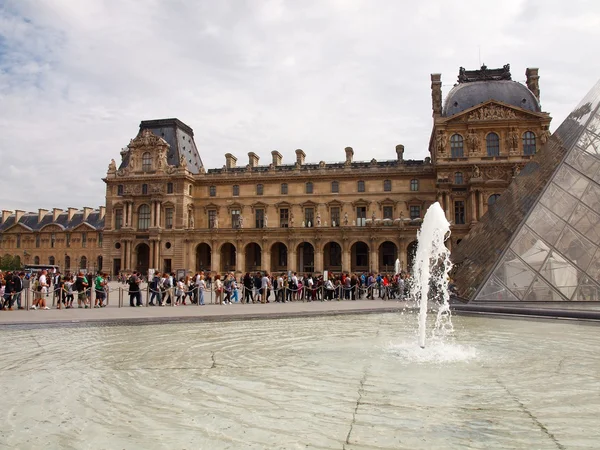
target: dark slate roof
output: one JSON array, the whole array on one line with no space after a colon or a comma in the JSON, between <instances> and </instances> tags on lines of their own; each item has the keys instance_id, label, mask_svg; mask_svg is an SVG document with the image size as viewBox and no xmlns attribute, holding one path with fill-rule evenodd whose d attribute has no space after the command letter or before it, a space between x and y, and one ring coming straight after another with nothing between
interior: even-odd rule
<instances>
[{"instance_id":1,"label":"dark slate roof","mask_svg":"<svg viewBox=\"0 0 600 450\"><path fill-rule=\"evenodd\" d=\"M34 231L39 231L44 227L51 224L59 225L67 230L71 230L84 223L83 216L83 211L78 211L73 216L69 222L68 217L68 212L63 212L59 214L56 221L53 220L53 213L49 212L44 215L41 221L38 221L38 213L31 212L23 214L18 223ZM88 216L85 222L98 230L102 230L105 224L104 217L100 218L100 214L99 210L93 210ZM0 224L0 232L5 231L14 225L16 216L13 213L6 221Z\"/></svg>"},{"instance_id":2,"label":"dark slate roof","mask_svg":"<svg viewBox=\"0 0 600 450\"><path fill-rule=\"evenodd\" d=\"M504 80L487 80L461 83L454 86L447 95L444 105L443 112L443 116L451 116L459 113L472 107L490 100L496 100L517 107L535 112L542 112L538 101L534 95L527 87L520 83L514 81Z\"/></svg>"},{"instance_id":3,"label":"dark slate roof","mask_svg":"<svg viewBox=\"0 0 600 450\"><path fill-rule=\"evenodd\" d=\"M170 148L167 157L168 164L179 167L180 155L184 155L188 164L188 170L195 174L199 173L203 164L193 137L194 135L192 128L175 118L168 119L148 120L140 122L140 131L148 129L157 136L161 137L169 144Z\"/></svg>"}]
</instances>

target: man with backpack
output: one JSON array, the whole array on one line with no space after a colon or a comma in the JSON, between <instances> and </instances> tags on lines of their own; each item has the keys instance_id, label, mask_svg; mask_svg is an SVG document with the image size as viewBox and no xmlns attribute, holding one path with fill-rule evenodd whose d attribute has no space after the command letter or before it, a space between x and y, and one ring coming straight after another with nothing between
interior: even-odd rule
<instances>
[{"instance_id":1,"label":"man with backpack","mask_svg":"<svg viewBox=\"0 0 600 450\"><path fill-rule=\"evenodd\" d=\"M79 271L75 281L75 289L78 294L77 299L78 297L78 309L83 307L88 308L86 291L89 286L87 280L82 271Z\"/></svg>"},{"instance_id":2,"label":"man with backpack","mask_svg":"<svg viewBox=\"0 0 600 450\"><path fill-rule=\"evenodd\" d=\"M140 287L141 280L138 276L137 272L134 271L129 278L128 283L129 287L128 291L130 298L130 307L141 307L142 303Z\"/></svg>"}]
</instances>

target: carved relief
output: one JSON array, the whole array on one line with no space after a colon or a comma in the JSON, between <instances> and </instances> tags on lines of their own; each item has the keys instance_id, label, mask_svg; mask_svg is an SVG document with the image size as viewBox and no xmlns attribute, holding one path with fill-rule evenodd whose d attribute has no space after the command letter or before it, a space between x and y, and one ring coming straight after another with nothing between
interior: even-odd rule
<instances>
[{"instance_id":1,"label":"carved relief","mask_svg":"<svg viewBox=\"0 0 600 450\"><path fill-rule=\"evenodd\" d=\"M445 132L441 130L438 130L438 132L436 136L436 148L439 154L444 154L445 152L447 141L447 137Z\"/></svg>"},{"instance_id":2,"label":"carved relief","mask_svg":"<svg viewBox=\"0 0 600 450\"><path fill-rule=\"evenodd\" d=\"M545 144L549 138L551 134L547 126L545 126L542 130L539 137L542 144Z\"/></svg>"},{"instance_id":3,"label":"carved relief","mask_svg":"<svg viewBox=\"0 0 600 450\"><path fill-rule=\"evenodd\" d=\"M467 146L469 151L471 155L474 155L479 153L481 148L481 142L480 138L477 133L473 130L469 130L467 137Z\"/></svg>"},{"instance_id":4,"label":"carved relief","mask_svg":"<svg viewBox=\"0 0 600 450\"><path fill-rule=\"evenodd\" d=\"M474 111L469 114L468 120L492 120L509 119L513 119L517 118L517 114L512 109L502 106L498 105L490 104Z\"/></svg>"},{"instance_id":5,"label":"carved relief","mask_svg":"<svg viewBox=\"0 0 600 450\"><path fill-rule=\"evenodd\" d=\"M124 188L124 195L140 195L142 191L141 190L141 185L125 185Z\"/></svg>"},{"instance_id":6,"label":"carved relief","mask_svg":"<svg viewBox=\"0 0 600 450\"><path fill-rule=\"evenodd\" d=\"M506 178L506 170L496 166L496 167L487 168L486 171L486 178L489 180L505 180Z\"/></svg>"},{"instance_id":7,"label":"carved relief","mask_svg":"<svg viewBox=\"0 0 600 450\"><path fill-rule=\"evenodd\" d=\"M163 184L152 184L149 186L151 194L163 194L164 186Z\"/></svg>"}]
</instances>

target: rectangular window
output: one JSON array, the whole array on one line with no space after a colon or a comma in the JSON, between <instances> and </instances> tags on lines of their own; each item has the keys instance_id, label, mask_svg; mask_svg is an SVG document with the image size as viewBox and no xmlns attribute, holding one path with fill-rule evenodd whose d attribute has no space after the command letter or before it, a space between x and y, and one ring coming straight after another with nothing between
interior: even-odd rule
<instances>
[{"instance_id":1,"label":"rectangular window","mask_svg":"<svg viewBox=\"0 0 600 450\"><path fill-rule=\"evenodd\" d=\"M233 185L232 194L234 196L239 196L239 185Z\"/></svg>"},{"instance_id":2,"label":"rectangular window","mask_svg":"<svg viewBox=\"0 0 600 450\"><path fill-rule=\"evenodd\" d=\"M455 201L454 204L455 220L455 224L465 224L465 202L463 201Z\"/></svg>"},{"instance_id":3,"label":"rectangular window","mask_svg":"<svg viewBox=\"0 0 600 450\"><path fill-rule=\"evenodd\" d=\"M168 229L172 229L173 227L174 208L165 208L165 228Z\"/></svg>"},{"instance_id":4,"label":"rectangular window","mask_svg":"<svg viewBox=\"0 0 600 450\"><path fill-rule=\"evenodd\" d=\"M87 232L82 232L81 238L82 240L82 247L85 248L86 248L87 244Z\"/></svg>"},{"instance_id":5,"label":"rectangular window","mask_svg":"<svg viewBox=\"0 0 600 450\"><path fill-rule=\"evenodd\" d=\"M211 197L215 197L216 195L216 186L210 186L209 189L209 196Z\"/></svg>"},{"instance_id":6,"label":"rectangular window","mask_svg":"<svg viewBox=\"0 0 600 450\"><path fill-rule=\"evenodd\" d=\"M172 271L172 261L169 257L169 259L164 259L164 272L167 273L171 273Z\"/></svg>"},{"instance_id":7,"label":"rectangular window","mask_svg":"<svg viewBox=\"0 0 600 450\"><path fill-rule=\"evenodd\" d=\"M35 238L35 244L36 248L39 248L41 244L41 239L39 234L37 234Z\"/></svg>"},{"instance_id":8,"label":"rectangular window","mask_svg":"<svg viewBox=\"0 0 600 450\"><path fill-rule=\"evenodd\" d=\"M115 221L114 226L115 230L119 230L122 228L123 222L123 209L116 209L115 212Z\"/></svg>"},{"instance_id":9,"label":"rectangular window","mask_svg":"<svg viewBox=\"0 0 600 450\"><path fill-rule=\"evenodd\" d=\"M418 191L419 189L419 180L417 179L412 179L410 182L410 191Z\"/></svg>"},{"instance_id":10,"label":"rectangular window","mask_svg":"<svg viewBox=\"0 0 600 450\"><path fill-rule=\"evenodd\" d=\"M383 206L383 219L393 219L393 206Z\"/></svg>"},{"instance_id":11,"label":"rectangular window","mask_svg":"<svg viewBox=\"0 0 600 450\"><path fill-rule=\"evenodd\" d=\"M330 208L331 222L331 226L335 227L339 227L340 225L340 208L338 207L332 207Z\"/></svg>"},{"instance_id":12,"label":"rectangular window","mask_svg":"<svg viewBox=\"0 0 600 450\"><path fill-rule=\"evenodd\" d=\"M366 226L366 207L357 207L356 212L356 225L362 227Z\"/></svg>"},{"instance_id":13,"label":"rectangular window","mask_svg":"<svg viewBox=\"0 0 600 450\"><path fill-rule=\"evenodd\" d=\"M361 180L362 181L358 181L357 186L357 188L358 192L365 192L365 182Z\"/></svg>"},{"instance_id":14,"label":"rectangular window","mask_svg":"<svg viewBox=\"0 0 600 450\"><path fill-rule=\"evenodd\" d=\"M66 247L69 248L71 244L71 234L67 232L66 235Z\"/></svg>"},{"instance_id":15,"label":"rectangular window","mask_svg":"<svg viewBox=\"0 0 600 450\"><path fill-rule=\"evenodd\" d=\"M21 246L21 236L22 235L18 234L16 236L16 248L20 248Z\"/></svg>"},{"instance_id":16,"label":"rectangular window","mask_svg":"<svg viewBox=\"0 0 600 450\"><path fill-rule=\"evenodd\" d=\"M281 186L281 194L283 195L287 195L288 193L288 184L286 183L282 183Z\"/></svg>"},{"instance_id":17,"label":"rectangular window","mask_svg":"<svg viewBox=\"0 0 600 450\"><path fill-rule=\"evenodd\" d=\"M212 229L216 228L217 226L217 211L215 210L209 210L208 213L208 220L209 228Z\"/></svg>"},{"instance_id":18,"label":"rectangular window","mask_svg":"<svg viewBox=\"0 0 600 450\"><path fill-rule=\"evenodd\" d=\"M148 185L146 184L142 184L142 195L147 195L148 193Z\"/></svg>"},{"instance_id":19,"label":"rectangular window","mask_svg":"<svg viewBox=\"0 0 600 450\"><path fill-rule=\"evenodd\" d=\"M168 183L167 184L167 194L172 194L174 191L173 184L174 183L170 182Z\"/></svg>"},{"instance_id":20,"label":"rectangular window","mask_svg":"<svg viewBox=\"0 0 600 450\"><path fill-rule=\"evenodd\" d=\"M98 242L98 247L102 247L103 243L103 234L104 233L100 232L98 234L97 244Z\"/></svg>"},{"instance_id":21,"label":"rectangular window","mask_svg":"<svg viewBox=\"0 0 600 450\"><path fill-rule=\"evenodd\" d=\"M311 182L307 182L305 186L305 190L306 194L312 194L313 192L313 183Z\"/></svg>"},{"instance_id":22,"label":"rectangular window","mask_svg":"<svg viewBox=\"0 0 600 450\"><path fill-rule=\"evenodd\" d=\"M263 195L263 184L257 184L256 187L256 195Z\"/></svg>"},{"instance_id":23,"label":"rectangular window","mask_svg":"<svg viewBox=\"0 0 600 450\"><path fill-rule=\"evenodd\" d=\"M392 185L391 180L384 180L384 191L386 192L390 192L392 189Z\"/></svg>"},{"instance_id":24,"label":"rectangular window","mask_svg":"<svg viewBox=\"0 0 600 450\"><path fill-rule=\"evenodd\" d=\"M240 228L240 210L235 209L231 211L231 218L232 228L236 229L239 228Z\"/></svg>"},{"instance_id":25,"label":"rectangular window","mask_svg":"<svg viewBox=\"0 0 600 450\"><path fill-rule=\"evenodd\" d=\"M289 210L286 208L282 208L279 210L280 226L280 227L284 228L288 228L289 226Z\"/></svg>"},{"instance_id":26,"label":"rectangular window","mask_svg":"<svg viewBox=\"0 0 600 450\"><path fill-rule=\"evenodd\" d=\"M256 209L255 212L255 227L258 228L264 228L264 209Z\"/></svg>"},{"instance_id":27,"label":"rectangular window","mask_svg":"<svg viewBox=\"0 0 600 450\"><path fill-rule=\"evenodd\" d=\"M314 227L314 209L312 208L305 208L305 212L304 219L306 228L307 227Z\"/></svg>"},{"instance_id":28,"label":"rectangular window","mask_svg":"<svg viewBox=\"0 0 600 450\"><path fill-rule=\"evenodd\" d=\"M339 182L337 181L333 181L331 184L331 192L334 193L339 193Z\"/></svg>"},{"instance_id":29,"label":"rectangular window","mask_svg":"<svg viewBox=\"0 0 600 450\"><path fill-rule=\"evenodd\" d=\"M55 248L56 239L56 235L57 234L53 233L51 235L51 248Z\"/></svg>"},{"instance_id":30,"label":"rectangular window","mask_svg":"<svg viewBox=\"0 0 600 450\"><path fill-rule=\"evenodd\" d=\"M124 194L124 188L122 184L118 184L120 185L117 185L117 195L119 196L123 196Z\"/></svg>"},{"instance_id":31,"label":"rectangular window","mask_svg":"<svg viewBox=\"0 0 600 450\"><path fill-rule=\"evenodd\" d=\"M413 205L411 206L410 207L410 216L411 220L413 220L419 218L420 218L420 206L417 206Z\"/></svg>"}]
</instances>

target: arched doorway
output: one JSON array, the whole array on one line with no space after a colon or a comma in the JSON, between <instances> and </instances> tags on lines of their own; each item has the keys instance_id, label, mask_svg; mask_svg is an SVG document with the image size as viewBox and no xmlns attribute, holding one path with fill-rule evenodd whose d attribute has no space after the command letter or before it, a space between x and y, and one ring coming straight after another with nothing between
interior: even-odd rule
<instances>
[{"instance_id":1,"label":"arched doorway","mask_svg":"<svg viewBox=\"0 0 600 450\"><path fill-rule=\"evenodd\" d=\"M274 272L283 272L288 270L288 250L286 245L280 242L274 243L271 248L271 270Z\"/></svg>"},{"instance_id":2,"label":"arched doorway","mask_svg":"<svg viewBox=\"0 0 600 450\"><path fill-rule=\"evenodd\" d=\"M55 258L54 256L50 256L48 259L48 264L51 265L55 265Z\"/></svg>"},{"instance_id":3,"label":"arched doorway","mask_svg":"<svg viewBox=\"0 0 600 450\"><path fill-rule=\"evenodd\" d=\"M312 273L314 270L314 249L313 245L307 242L303 242L297 246L297 266L299 271L303 273Z\"/></svg>"},{"instance_id":4,"label":"arched doorway","mask_svg":"<svg viewBox=\"0 0 600 450\"><path fill-rule=\"evenodd\" d=\"M65 271L69 271L71 268L71 260L70 256L66 255L65 258Z\"/></svg>"},{"instance_id":5,"label":"arched doorway","mask_svg":"<svg viewBox=\"0 0 600 450\"><path fill-rule=\"evenodd\" d=\"M398 257L398 248L394 243L389 241L384 241L379 247L378 255L379 261L379 271L384 273L388 273L392 274L395 270L395 264Z\"/></svg>"},{"instance_id":6,"label":"arched doorway","mask_svg":"<svg viewBox=\"0 0 600 450\"><path fill-rule=\"evenodd\" d=\"M221 246L220 254L221 262L220 272L234 271L236 267L236 249L234 245L230 243L226 243Z\"/></svg>"},{"instance_id":7,"label":"arched doorway","mask_svg":"<svg viewBox=\"0 0 600 450\"><path fill-rule=\"evenodd\" d=\"M260 271L262 266L262 249L256 242L252 242L247 244L245 248L245 272L253 272Z\"/></svg>"},{"instance_id":8,"label":"arched doorway","mask_svg":"<svg viewBox=\"0 0 600 450\"><path fill-rule=\"evenodd\" d=\"M408 271L412 273L412 269L417 249L418 242L416 241L412 241L407 247L407 265Z\"/></svg>"},{"instance_id":9,"label":"arched doorway","mask_svg":"<svg viewBox=\"0 0 600 450\"><path fill-rule=\"evenodd\" d=\"M336 242L331 241L324 246L323 255L324 270L339 272L341 272L342 268L342 250L340 245Z\"/></svg>"},{"instance_id":10,"label":"arched doorway","mask_svg":"<svg viewBox=\"0 0 600 450\"><path fill-rule=\"evenodd\" d=\"M351 250L351 272L369 272L369 248L367 244L361 241L358 241L352 245Z\"/></svg>"},{"instance_id":11,"label":"arched doorway","mask_svg":"<svg viewBox=\"0 0 600 450\"><path fill-rule=\"evenodd\" d=\"M150 258L150 249L148 245L144 243L139 243L136 248L136 263L135 270L143 274L147 274L149 268Z\"/></svg>"},{"instance_id":12,"label":"arched doorway","mask_svg":"<svg viewBox=\"0 0 600 450\"><path fill-rule=\"evenodd\" d=\"M79 264L80 269L85 270L87 269L87 258L86 256L82 256L80 260L80 266Z\"/></svg>"},{"instance_id":13,"label":"arched doorway","mask_svg":"<svg viewBox=\"0 0 600 450\"><path fill-rule=\"evenodd\" d=\"M210 271L212 266L212 255L211 248L208 244L204 243L200 243L196 248L196 271Z\"/></svg>"}]
</instances>

